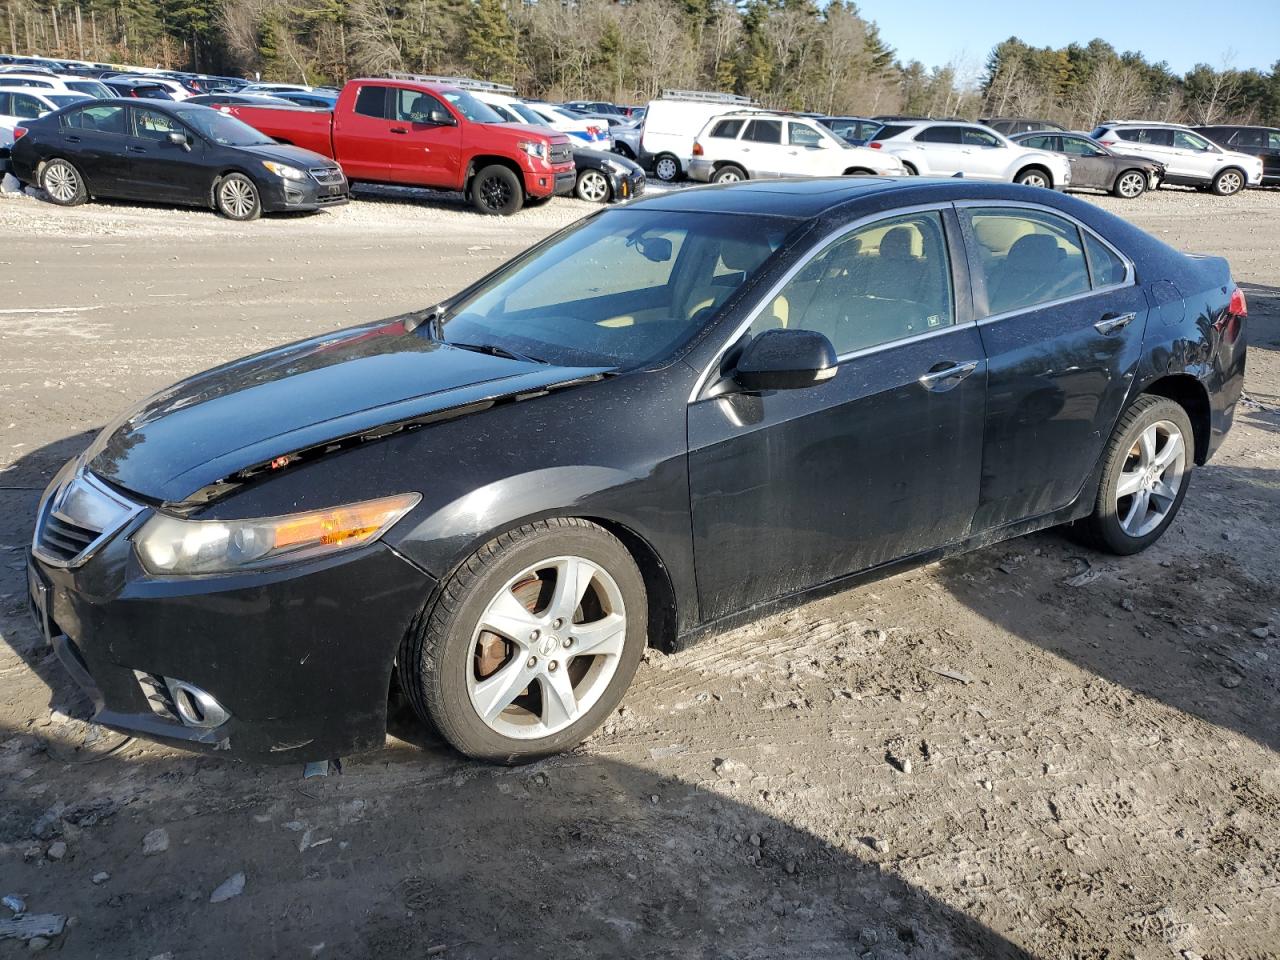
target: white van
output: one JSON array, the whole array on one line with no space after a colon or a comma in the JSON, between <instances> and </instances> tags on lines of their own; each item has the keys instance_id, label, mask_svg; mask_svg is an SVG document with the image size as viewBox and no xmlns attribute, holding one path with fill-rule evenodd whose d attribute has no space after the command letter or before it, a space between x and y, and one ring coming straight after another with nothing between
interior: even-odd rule
<instances>
[{"instance_id":1,"label":"white van","mask_svg":"<svg viewBox=\"0 0 1280 960\"><path fill-rule=\"evenodd\" d=\"M651 164L655 175L660 181L671 182L684 175L693 156L693 145L698 135L713 117L755 106L758 102L744 96L711 92L666 90L661 97L648 103L640 138L640 162L646 166Z\"/></svg>"}]
</instances>

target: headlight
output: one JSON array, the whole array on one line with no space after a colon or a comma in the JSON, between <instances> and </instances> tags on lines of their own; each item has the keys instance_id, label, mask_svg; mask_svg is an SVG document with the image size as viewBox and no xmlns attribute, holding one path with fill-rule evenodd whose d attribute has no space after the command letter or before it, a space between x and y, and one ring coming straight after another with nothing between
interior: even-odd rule
<instances>
[{"instance_id":1,"label":"headlight","mask_svg":"<svg viewBox=\"0 0 1280 960\"><path fill-rule=\"evenodd\" d=\"M162 513L155 514L133 538L139 560L148 573L157 576L185 576L222 573L267 567L339 552L374 541L420 501L420 494L410 493L338 507L268 518L228 521L187 520Z\"/></svg>"},{"instance_id":2,"label":"headlight","mask_svg":"<svg viewBox=\"0 0 1280 960\"><path fill-rule=\"evenodd\" d=\"M611 159L606 161L606 165L615 173L622 176L626 176L630 175L631 169L626 165Z\"/></svg>"},{"instance_id":3,"label":"headlight","mask_svg":"<svg viewBox=\"0 0 1280 960\"><path fill-rule=\"evenodd\" d=\"M276 162L263 160L263 166L270 172L285 179L297 181L306 180L306 175L303 171L291 166Z\"/></svg>"},{"instance_id":4,"label":"headlight","mask_svg":"<svg viewBox=\"0 0 1280 960\"><path fill-rule=\"evenodd\" d=\"M519 148L531 156L541 159L546 159L548 155L548 148L546 142L542 141L522 141L518 143Z\"/></svg>"}]
</instances>

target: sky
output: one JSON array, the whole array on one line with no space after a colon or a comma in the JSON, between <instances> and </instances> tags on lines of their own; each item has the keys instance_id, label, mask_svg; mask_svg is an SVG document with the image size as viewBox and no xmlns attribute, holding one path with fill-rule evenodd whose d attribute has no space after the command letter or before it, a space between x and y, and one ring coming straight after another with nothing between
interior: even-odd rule
<instances>
[{"instance_id":1,"label":"sky","mask_svg":"<svg viewBox=\"0 0 1280 960\"><path fill-rule=\"evenodd\" d=\"M1280 0L1165 0L1154 5L1124 3L1119 0L1068 0L1048 3L1019 0L857 0L861 15L879 25L883 39L894 48L901 63L918 60L931 67L957 61L962 79L978 74L992 47L1012 35L1035 47L1062 47L1072 42L1086 43L1097 36L1121 51L1138 50L1154 63L1164 59L1175 73L1184 73L1200 62L1221 68L1225 56L1231 56L1231 68L1268 70L1280 57ZM1228 16L1213 15L1213 10L1230 11Z\"/></svg>"}]
</instances>

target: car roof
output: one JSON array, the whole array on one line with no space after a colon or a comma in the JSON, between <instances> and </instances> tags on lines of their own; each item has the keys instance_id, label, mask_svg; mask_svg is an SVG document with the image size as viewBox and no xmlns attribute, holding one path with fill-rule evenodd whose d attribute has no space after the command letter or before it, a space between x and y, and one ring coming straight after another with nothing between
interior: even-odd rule
<instances>
[{"instance_id":1,"label":"car roof","mask_svg":"<svg viewBox=\"0 0 1280 960\"><path fill-rule=\"evenodd\" d=\"M655 211L719 213L782 217L797 220L807 220L838 211L858 212L857 207L866 207L867 213L921 204L968 200L1039 202L1047 206L1061 206L1068 203L1084 203L1051 191L1005 183L986 182L962 178L924 178L836 177L769 180L750 180L730 185L709 185L645 196L627 203L626 208Z\"/></svg>"},{"instance_id":2,"label":"car roof","mask_svg":"<svg viewBox=\"0 0 1280 960\"><path fill-rule=\"evenodd\" d=\"M1191 129L1190 125L1163 121L1131 120L1108 120L1100 122L1099 127L1126 127L1135 126L1186 130Z\"/></svg>"}]
</instances>

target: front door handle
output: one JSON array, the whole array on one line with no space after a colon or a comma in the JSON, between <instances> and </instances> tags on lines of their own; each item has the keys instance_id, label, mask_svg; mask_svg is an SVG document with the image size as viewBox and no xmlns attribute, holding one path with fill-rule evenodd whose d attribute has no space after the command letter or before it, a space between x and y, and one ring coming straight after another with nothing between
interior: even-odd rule
<instances>
[{"instance_id":1,"label":"front door handle","mask_svg":"<svg viewBox=\"0 0 1280 960\"><path fill-rule=\"evenodd\" d=\"M395 134L406 134L409 132L407 128L399 127L392 127L389 132Z\"/></svg>"},{"instance_id":2,"label":"front door handle","mask_svg":"<svg viewBox=\"0 0 1280 960\"><path fill-rule=\"evenodd\" d=\"M975 371L979 365L979 360L957 363L944 362L936 365L928 372L920 377L918 382L927 389L936 392L945 392L953 388Z\"/></svg>"},{"instance_id":3,"label":"front door handle","mask_svg":"<svg viewBox=\"0 0 1280 960\"><path fill-rule=\"evenodd\" d=\"M64 135L64 140L68 142L75 143L81 142L81 138L79 136L71 135Z\"/></svg>"},{"instance_id":4,"label":"front door handle","mask_svg":"<svg viewBox=\"0 0 1280 960\"><path fill-rule=\"evenodd\" d=\"M127 147L128 152L143 154L146 153L145 148L138 146L133 146L131 145Z\"/></svg>"},{"instance_id":5,"label":"front door handle","mask_svg":"<svg viewBox=\"0 0 1280 960\"><path fill-rule=\"evenodd\" d=\"M1105 335L1122 329L1136 319L1136 313L1131 312L1123 314L1108 313L1094 324L1096 330Z\"/></svg>"}]
</instances>

